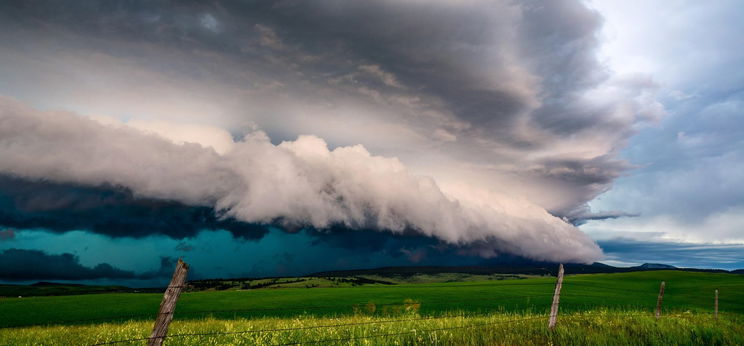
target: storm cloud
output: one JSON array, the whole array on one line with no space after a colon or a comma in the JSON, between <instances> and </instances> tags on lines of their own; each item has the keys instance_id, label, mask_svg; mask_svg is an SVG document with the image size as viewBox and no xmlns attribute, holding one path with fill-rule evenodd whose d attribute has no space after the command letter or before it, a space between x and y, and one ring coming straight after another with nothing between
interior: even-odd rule
<instances>
[{"instance_id":1,"label":"storm cloud","mask_svg":"<svg viewBox=\"0 0 744 346\"><path fill-rule=\"evenodd\" d=\"M166 258L161 259L161 270L139 274L116 268L107 263L99 263L93 267L87 267L80 264L78 259L75 255L68 253L56 255L51 255L39 250L15 249L7 249L0 253L0 280L17 281L40 280L40 279L65 280L114 279L148 279L167 276L175 263L172 259Z\"/></svg>"},{"instance_id":2,"label":"storm cloud","mask_svg":"<svg viewBox=\"0 0 744 346\"><path fill-rule=\"evenodd\" d=\"M268 232L268 226L248 223L226 218L220 218L212 208L186 205L177 201L135 197L130 190L105 184L96 186L56 183L46 180L27 180L0 175L0 224L19 229L44 229L56 232L63 232L83 229L112 237L126 237L139 238L157 234L165 235L175 239L181 239L194 236L204 230L227 230L239 239L259 239ZM13 238L15 232L11 229L0 231L0 241Z\"/></svg>"},{"instance_id":3,"label":"storm cloud","mask_svg":"<svg viewBox=\"0 0 744 346\"><path fill-rule=\"evenodd\" d=\"M51 1L5 2L0 7L1 68L0 93L12 97L0 100L0 174L28 185L56 184L59 195L74 196L76 190L95 200L95 189L114 191L116 212L99 213L102 207L69 208L70 212L34 210L32 200L6 185L4 219L12 227L84 228L115 236L138 236L155 232L183 238L200 229L225 228L238 237L260 237L266 224L294 232L303 227L318 230L359 229L426 236L488 257L507 252L538 260L591 261L602 255L597 245L565 220L576 221L608 214L589 210L586 203L609 188L615 179L632 167L617 156L639 124L657 121L666 111L655 99L656 84L646 76L617 76L596 58L602 17L579 1L522 2L502 1L326 1L219 1L202 4L177 2L81 1L70 4ZM147 204L174 218L158 226L156 212L145 211ZM74 214L92 219L77 225L67 224ZM116 225L120 215L131 219L132 225Z\"/></svg>"}]
</instances>

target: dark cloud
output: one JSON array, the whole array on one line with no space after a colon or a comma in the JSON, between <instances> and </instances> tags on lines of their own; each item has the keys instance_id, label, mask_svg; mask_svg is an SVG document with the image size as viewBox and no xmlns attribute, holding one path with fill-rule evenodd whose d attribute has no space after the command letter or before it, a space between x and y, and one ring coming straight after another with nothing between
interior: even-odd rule
<instances>
[{"instance_id":1,"label":"dark cloud","mask_svg":"<svg viewBox=\"0 0 744 346\"><path fill-rule=\"evenodd\" d=\"M167 277L172 271L174 260L167 258L162 258L160 270L140 274L116 268L107 263L101 263L93 267L82 266L75 255L68 253L56 255L50 255L41 250L7 249L0 253L0 280L15 281L42 280L78 280L101 279L150 279L160 277Z\"/></svg>"},{"instance_id":2,"label":"dark cloud","mask_svg":"<svg viewBox=\"0 0 744 346\"><path fill-rule=\"evenodd\" d=\"M481 242L459 245L446 244L435 238L419 235L414 232L406 234L392 234L369 230L353 230L342 228L333 228L329 231L315 230L304 230L304 233L311 237L311 245L332 248L341 248L352 252L359 258L352 261L347 258L349 266L355 268L369 267L368 258L386 258L400 265L495 265L507 263L550 263L536 261L520 255L511 248L500 248L491 243ZM490 256L482 256L486 252Z\"/></svg>"},{"instance_id":3,"label":"dark cloud","mask_svg":"<svg viewBox=\"0 0 744 346\"><path fill-rule=\"evenodd\" d=\"M153 271L148 271L138 275L134 278L144 280L160 278L166 278L172 275L177 263L177 259L170 257L164 256L160 256L160 265L158 269ZM190 272L193 276L194 271Z\"/></svg>"},{"instance_id":4,"label":"dark cloud","mask_svg":"<svg viewBox=\"0 0 744 346\"><path fill-rule=\"evenodd\" d=\"M85 230L113 237L132 237L137 238L160 234L177 239L181 239L195 236L199 231L222 229L229 231L237 238L246 239L259 239L268 232L268 227L218 217L212 208L190 206L173 201L135 197L128 189L109 186L95 187L27 180L0 175L0 226L28 229L40 228L58 232L77 230Z\"/></svg>"},{"instance_id":5,"label":"dark cloud","mask_svg":"<svg viewBox=\"0 0 744 346\"><path fill-rule=\"evenodd\" d=\"M316 246L320 244L349 249L361 253L382 253L387 256L396 257L400 257L405 253L401 250L412 249L438 249L450 251L460 248L456 246L448 246L435 238L423 236L410 231L408 234L393 234L377 232L370 230L351 230L340 227L336 227L328 231L318 230L306 230L307 234L313 238L312 244Z\"/></svg>"},{"instance_id":6,"label":"dark cloud","mask_svg":"<svg viewBox=\"0 0 744 346\"><path fill-rule=\"evenodd\" d=\"M605 212L590 212L584 213L580 212L570 215L570 217L566 217L569 222L576 226L582 225L590 221L603 220L614 219L628 217L637 217L641 214L637 214L619 211L607 211Z\"/></svg>"}]
</instances>

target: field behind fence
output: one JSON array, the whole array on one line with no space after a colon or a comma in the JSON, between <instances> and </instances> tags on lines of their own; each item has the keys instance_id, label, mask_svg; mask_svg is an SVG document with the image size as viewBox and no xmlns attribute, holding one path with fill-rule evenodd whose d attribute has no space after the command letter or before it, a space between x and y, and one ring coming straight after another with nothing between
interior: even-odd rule
<instances>
[{"instance_id":1,"label":"field behind fence","mask_svg":"<svg viewBox=\"0 0 744 346\"><path fill-rule=\"evenodd\" d=\"M74 333L98 331L79 341L85 344L161 343L188 344L224 342L278 344L346 343L367 340L378 343L450 341L458 344L457 337L473 340L491 337L495 343L528 332L537 336L570 338L567 328L611 332L620 325L630 323L659 337L665 333L688 333L698 327L702 329L692 336L715 341L715 328L724 327L742 335L741 323L744 312L744 277L738 275L660 271L621 274L568 275L559 286L560 277L486 282L357 287L345 289L292 289L186 293L178 297L183 284L176 274L157 315L153 313L157 304L151 294L141 303L150 307L150 312L99 315L90 310L90 318L66 319L79 297L53 297L71 299L72 305L58 304L59 314L38 314L36 320L2 316L0 335L31 333L42 325ZM114 306L106 312L121 311L127 300L108 299ZM6 312L14 310L7 299L0 304ZM33 316L34 312L27 303L25 312ZM108 333L100 332L101 328L117 329ZM112 298L104 294L86 298ZM53 300L37 299L40 305ZM170 318L174 318L172 328L167 327ZM131 295L113 295L122 299ZM87 308L77 303L78 310Z\"/></svg>"}]
</instances>

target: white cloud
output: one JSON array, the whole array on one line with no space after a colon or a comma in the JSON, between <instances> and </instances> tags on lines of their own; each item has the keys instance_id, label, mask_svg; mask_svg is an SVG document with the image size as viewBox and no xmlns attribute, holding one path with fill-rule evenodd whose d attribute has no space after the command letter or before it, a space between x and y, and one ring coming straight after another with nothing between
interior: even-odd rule
<instances>
[{"instance_id":1,"label":"white cloud","mask_svg":"<svg viewBox=\"0 0 744 346\"><path fill-rule=\"evenodd\" d=\"M216 127L207 125L179 123L151 120L131 119L124 124L143 132L156 134L172 141L177 144L190 143L196 143L206 147L212 148L220 154L224 154L231 150L234 144L231 134L226 130Z\"/></svg>"},{"instance_id":2,"label":"white cloud","mask_svg":"<svg viewBox=\"0 0 744 346\"><path fill-rule=\"evenodd\" d=\"M619 238L643 241L660 241L682 243L725 244L744 244L744 207L731 207L708 215L697 221L682 220L674 215L662 214L645 217L623 218L608 220L590 221L581 228L596 239L608 239Z\"/></svg>"}]
</instances>

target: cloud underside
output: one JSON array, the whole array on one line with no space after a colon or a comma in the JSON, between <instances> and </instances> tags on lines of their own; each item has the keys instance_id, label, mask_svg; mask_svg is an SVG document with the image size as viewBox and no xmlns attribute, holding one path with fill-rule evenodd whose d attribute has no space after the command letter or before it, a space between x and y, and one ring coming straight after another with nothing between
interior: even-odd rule
<instances>
[{"instance_id":1,"label":"cloud underside","mask_svg":"<svg viewBox=\"0 0 744 346\"><path fill-rule=\"evenodd\" d=\"M93 267L87 267L80 264L77 256L67 253L56 255L51 255L39 250L13 249L8 249L0 252L0 280L15 281L46 280L80 280L103 279L149 279L166 277L172 269L175 263L171 258L161 258L161 268L157 271L136 274L132 271L122 270L105 263L100 263Z\"/></svg>"},{"instance_id":2,"label":"cloud underside","mask_svg":"<svg viewBox=\"0 0 744 346\"><path fill-rule=\"evenodd\" d=\"M0 182L5 222L60 230L78 227L119 237L159 233L179 238L203 229L221 228L246 239L261 237L267 224L292 232L305 227L317 230L375 230L397 235L417 234L488 257L507 252L538 260L588 262L602 256L597 245L561 217L579 224L583 218L600 217L585 205L630 166L615 157L639 123L658 119L664 110L653 97L654 84L646 78L613 76L596 58L601 17L577 1L552 1L538 4L503 1L434 2L324 1L216 2L197 7L170 3L82 2L60 6L42 0L22 6L0 4L0 34L3 83L11 83L17 99L41 98L46 109L80 107L98 118L94 121L75 114L37 110L8 99L0 99ZM124 123L111 117L123 114L129 119Z\"/></svg>"},{"instance_id":3,"label":"cloud underside","mask_svg":"<svg viewBox=\"0 0 744 346\"><path fill-rule=\"evenodd\" d=\"M0 181L3 222L18 227L41 227L61 230L79 227L117 236L137 236L146 233L160 233L176 237L186 237L203 228L224 228L244 238L260 238L265 230L260 225L273 225L290 231L306 227L323 230L336 228L377 230L398 234L412 233L436 238L447 244L467 248L485 257L494 256L501 252L513 253L540 260L580 261L593 260L600 254L598 247L581 232L538 206L525 201L519 203L496 196L479 202L447 196L431 178L410 174L398 160L370 155L362 146L340 147L331 151L318 137L306 136L274 146L263 133L249 134L224 156L197 145L179 145L162 138L123 126L107 125L71 114L38 111L5 99L0 106L0 171L6 174Z\"/></svg>"}]
</instances>

